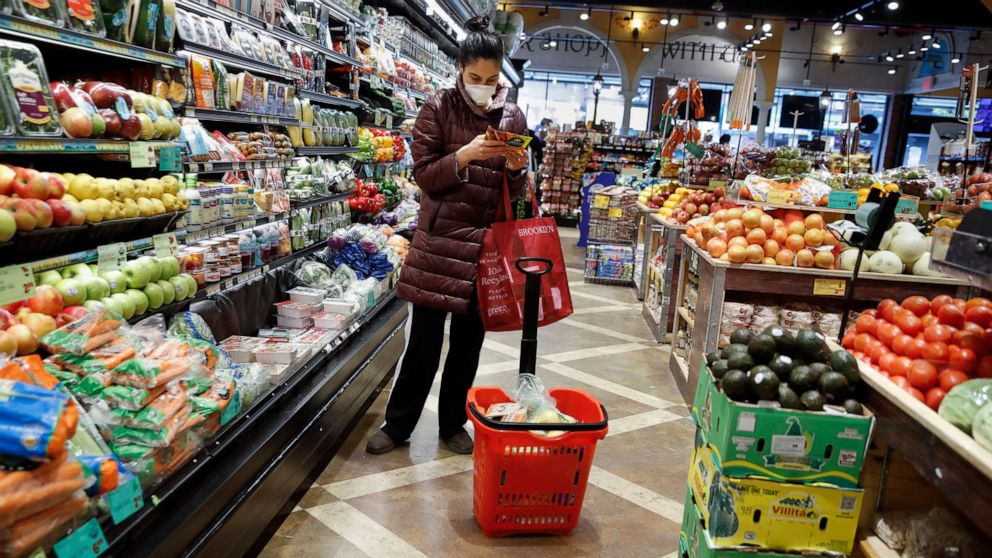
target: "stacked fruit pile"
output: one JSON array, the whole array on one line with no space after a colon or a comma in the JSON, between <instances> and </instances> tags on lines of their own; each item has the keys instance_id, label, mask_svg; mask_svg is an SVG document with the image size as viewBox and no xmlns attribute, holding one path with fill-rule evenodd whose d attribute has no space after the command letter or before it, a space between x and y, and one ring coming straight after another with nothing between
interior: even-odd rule
<instances>
[{"instance_id":1,"label":"stacked fruit pile","mask_svg":"<svg viewBox=\"0 0 992 558\"><path fill-rule=\"evenodd\" d=\"M733 263L747 263L829 269L834 267L835 259L834 250L838 243L833 234L826 230L823 217L817 213L806 215L796 210L777 210L769 214L756 206L746 210L740 207L718 211L707 221L698 226L688 228L687 233L699 247L704 249L714 258Z\"/></svg>"},{"instance_id":2,"label":"stacked fruit pile","mask_svg":"<svg viewBox=\"0 0 992 558\"><path fill-rule=\"evenodd\" d=\"M73 138L93 138L106 137L132 140L173 139L180 136L180 124L167 100L131 90L110 82L88 81L71 85L65 82L51 82L50 86L59 114L59 123L67 136Z\"/></svg>"},{"instance_id":3,"label":"stacked fruit pile","mask_svg":"<svg viewBox=\"0 0 992 558\"><path fill-rule=\"evenodd\" d=\"M639 194L638 199L638 204L654 209L661 208L665 202L673 194L672 183L654 183L643 188Z\"/></svg>"},{"instance_id":4,"label":"stacked fruit pile","mask_svg":"<svg viewBox=\"0 0 992 558\"><path fill-rule=\"evenodd\" d=\"M735 203L727 197L724 189L719 187L710 192L685 188L677 188L662 204L659 213L663 218L670 219L681 225L685 225L689 220L707 216L720 210L735 207Z\"/></svg>"},{"instance_id":5,"label":"stacked fruit pile","mask_svg":"<svg viewBox=\"0 0 992 558\"><path fill-rule=\"evenodd\" d=\"M936 410L948 391L958 384L975 377L992 378L992 302L985 298L976 298L966 301L941 294L929 301L926 297L913 295L903 300L901 304L891 299L882 300L876 309L868 309L861 313L853 328L847 330L842 341L844 348L852 349L856 358L873 363L880 372L915 398Z\"/></svg>"}]
</instances>

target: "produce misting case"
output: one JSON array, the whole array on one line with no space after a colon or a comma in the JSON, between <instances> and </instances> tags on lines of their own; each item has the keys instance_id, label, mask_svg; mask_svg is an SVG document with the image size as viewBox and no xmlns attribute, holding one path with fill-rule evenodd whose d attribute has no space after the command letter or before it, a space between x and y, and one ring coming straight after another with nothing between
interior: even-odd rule
<instances>
[{"instance_id":1,"label":"produce misting case","mask_svg":"<svg viewBox=\"0 0 992 558\"><path fill-rule=\"evenodd\" d=\"M766 407L733 401L720 390L707 367L703 364L690 414L705 444L710 445L725 474L732 476L758 476L783 481L806 483L825 483L843 487L857 488L875 417L835 414Z\"/></svg>"}]
</instances>

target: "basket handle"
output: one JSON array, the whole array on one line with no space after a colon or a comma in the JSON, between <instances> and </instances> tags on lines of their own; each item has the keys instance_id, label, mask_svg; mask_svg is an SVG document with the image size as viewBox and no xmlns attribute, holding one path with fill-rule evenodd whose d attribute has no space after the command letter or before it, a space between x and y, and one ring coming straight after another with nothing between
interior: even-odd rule
<instances>
[{"instance_id":1,"label":"basket handle","mask_svg":"<svg viewBox=\"0 0 992 558\"><path fill-rule=\"evenodd\" d=\"M496 421L484 416L476 407L475 403L470 402L468 405L470 411L474 417L482 423L491 428L499 430L516 431L549 430L572 432L584 432L602 430L608 426L608 413L601 403L600 405L604 418L603 422L593 423L540 424L532 423L507 423Z\"/></svg>"}]
</instances>

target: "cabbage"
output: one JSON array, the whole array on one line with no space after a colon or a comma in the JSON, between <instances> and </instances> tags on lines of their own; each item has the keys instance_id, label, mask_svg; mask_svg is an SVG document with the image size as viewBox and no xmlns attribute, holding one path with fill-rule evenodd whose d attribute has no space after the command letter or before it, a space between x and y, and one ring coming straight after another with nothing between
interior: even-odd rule
<instances>
[{"instance_id":1,"label":"cabbage","mask_svg":"<svg viewBox=\"0 0 992 558\"><path fill-rule=\"evenodd\" d=\"M308 286L314 286L331 280L332 274L330 269L325 265L318 262L308 261L303 263L299 270L295 273L301 282Z\"/></svg>"},{"instance_id":2,"label":"cabbage","mask_svg":"<svg viewBox=\"0 0 992 558\"><path fill-rule=\"evenodd\" d=\"M972 433L977 442L983 447L992 451L992 404L986 404L976 414L972 424Z\"/></svg>"},{"instance_id":3,"label":"cabbage","mask_svg":"<svg viewBox=\"0 0 992 558\"><path fill-rule=\"evenodd\" d=\"M873 272L892 274L902 274L904 267L904 263L898 255L890 251L880 250L869 258L868 271Z\"/></svg>"},{"instance_id":4,"label":"cabbage","mask_svg":"<svg viewBox=\"0 0 992 558\"><path fill-rule=\"evenodd\" d=\"M905 231L893 237L888 250L896 254L901 259L904 264L911 264L920 258L927 250L929 246L924 236L918 232L912 231Z\"/></svg>"},{"instance_id":5,"label":"cabbage","mask_svg":"<svg viewBox=\"0 0 992 558\"><path fill-rule=\"evenodd\" d=\"M992 399L992 379L975 379L961 383L950 390L941 403L938 411L941 416L962 430L970 434L972 433L972 425L980 408L987 405Z\"/></svg>"}]
</instances>

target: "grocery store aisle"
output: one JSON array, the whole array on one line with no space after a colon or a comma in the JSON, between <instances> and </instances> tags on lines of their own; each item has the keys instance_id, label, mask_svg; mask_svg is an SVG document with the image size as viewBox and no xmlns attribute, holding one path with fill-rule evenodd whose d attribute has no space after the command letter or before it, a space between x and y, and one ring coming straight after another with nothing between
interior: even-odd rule
<instances>
[{"instance_id":1,"label":"grocery store aisle","mask_svg":"<svg viewBox=\"0 0 992 558\"><path fill-rule=\"evenodd\" d=\"M472 456L455 456L438 441L436 412L438 381L409 446L379 457L364 454L365 439L381 425L389 390L380 396L324 472L260 554L265 557L442 557L505 556L537 551L543 556L669 557L675 555L694 429L667 368L668 346L654 344L640 314L640 305L631 289L582 283L583 251L575 247L575 229L561 229L576 314L539 332L539 373L548 387L574 387L586 390L603 402L610 415L610 434L598 446L580 524L570 537L517 537L490 540L482 535L472 515ZM483 351L477 384L512 388L518 362L519 332L488 334Z\"/></svg>"}]
</instances>

